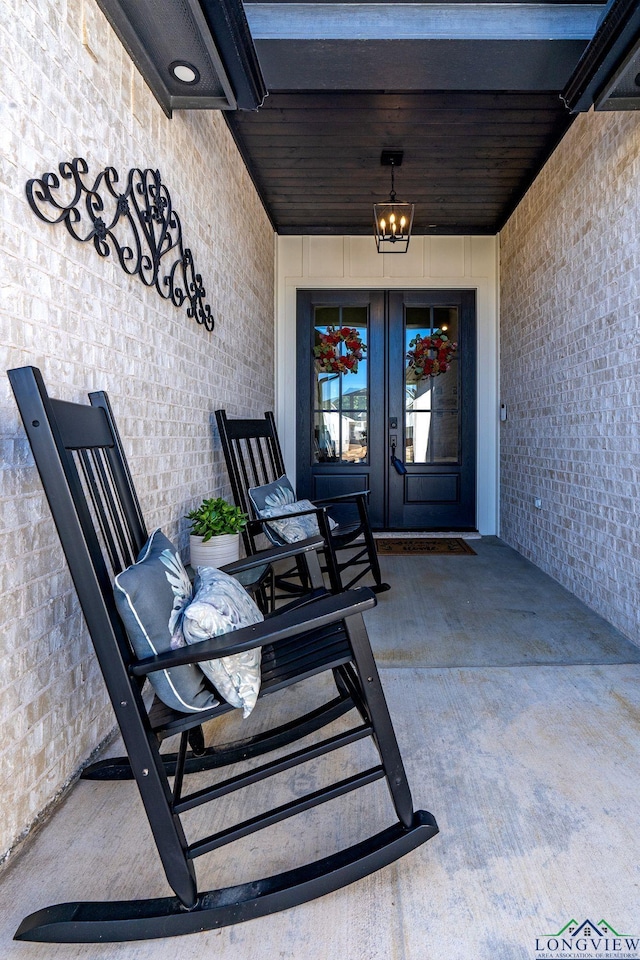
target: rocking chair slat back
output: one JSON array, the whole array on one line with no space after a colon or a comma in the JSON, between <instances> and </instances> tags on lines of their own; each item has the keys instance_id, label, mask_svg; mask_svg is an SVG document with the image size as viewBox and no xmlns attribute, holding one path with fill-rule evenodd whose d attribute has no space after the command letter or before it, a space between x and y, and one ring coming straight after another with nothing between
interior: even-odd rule
<instances>
[{"instance_id":1,"label":"rocking chair slat back","mask_svg":"<svg viewBox=\"0 0 640 960\"><path fill-rule=\"evenodd\" d=\"M383 582L368 511L367 490L316 503L318 528L325 542L325 570L331 588L335 593L351 588L369 573L374 579L373 591L377 593L389 589L389 585ZM235 502L245 512L256 521L256 516L247 490L269 484L286 474L284 462L273 413L266 412L263 419L229 418L224 410L216 410L216 419ZM264 532L274 542L279 542L273 531L255 523L248 525L243 534L246 552L253 553L257 550L256 534ZM352 521L332 526L327 509L350 512ZM290 579L293 570L281 577L279 582L286 589L296 590Z\"/></svg>"},{"instance_id":2,"label":"rocking chair slat back","mask_svg":"<svg viewBox=\"0 0 640 960\"><path fill-rule=\"evenodd\" d=\"M262 420L256 419L230 420L225 418L224 430L220 430L220 435L233 493L236 502L243 510L251 515L252 510L248 495L248 488L264 485L273 482L285 473L284 463L272 413L268 412Z\"/></svg>"}]
</instances>

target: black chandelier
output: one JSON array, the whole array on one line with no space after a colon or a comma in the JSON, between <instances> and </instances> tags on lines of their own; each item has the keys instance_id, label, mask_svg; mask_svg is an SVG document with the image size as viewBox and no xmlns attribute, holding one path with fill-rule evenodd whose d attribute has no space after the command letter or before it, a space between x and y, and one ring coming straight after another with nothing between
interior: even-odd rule
<instances>
[{"instance_id":1,"label":"black chandelier","mask_svg":"<svg viewBox=\"0 0 640 960\"><path fill-rule=\"evenodd\" d=\"M378 253L407 253L412 227L415 205L407 202L397 201L394 183L394 169L402 164L403 151L383 150L381 156L381 166L391 166L391 188L389 201L374 204L374 233Z\"/></svg>"},{"instance_id":2,"label":"black chandelier","mask_svg":"<svg viewBox=\"0 0 640 960\"><path fill-rule=\"evenodd\" d=\"M215 321L210 305L205 301L206 294L201 275L196 270L191 250L184 245L180 218L173 208L169 192L157 170L133 168L128 173L124 184L120 188L118 172L112 167L107 167L88 183L84 179L88 174L88 165L83 158L59 163L59 174L48 172L38 179L30 179L26 186L27 199L32 210L40 219L51 224L64 223L71 236L81 242L92 242L100 257L108 257L112 251L126 274L138 276L145 286L155 287L159 295L179 307L185 306L187 314L211 333Z\"/></svg>"}]
</instances>

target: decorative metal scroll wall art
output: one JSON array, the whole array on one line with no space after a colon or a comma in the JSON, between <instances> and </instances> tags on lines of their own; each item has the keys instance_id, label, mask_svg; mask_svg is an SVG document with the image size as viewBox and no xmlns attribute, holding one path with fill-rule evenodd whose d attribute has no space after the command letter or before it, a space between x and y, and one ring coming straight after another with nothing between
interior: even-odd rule
<instances>
[{"instance_id":1,"label":"decorative metal scroll wall art","mask_svg":"<svg viewBox=\"0 0 640 960\"><path fill-rule=\"evenodd\" d=\"M30 179L26 186L28 202L36 215L46 222L53 224L64 222L71 236L81 242L91 241L100 256L107 258L113 251L123 270L130 275L137 275L146 287L154 286L161 297L180 307L186 304L187 315L212 332L214 319L210 305L204 301L206 294L201 275L196 272L191 251L184 246L180 218L173 208L169 192L157 170L133 168L129 171L124 191L118 190L119 176L114 167L106 167L89 187L83 179L88 173L88 165L83 158L59 163L59 174L48 172L39 179Z\"/></svg>"}]
</instances>

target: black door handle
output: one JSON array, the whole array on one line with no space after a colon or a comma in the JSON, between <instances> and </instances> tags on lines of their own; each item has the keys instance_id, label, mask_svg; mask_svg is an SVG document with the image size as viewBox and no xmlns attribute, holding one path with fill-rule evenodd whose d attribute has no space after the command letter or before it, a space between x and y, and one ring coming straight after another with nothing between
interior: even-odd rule
<instances>
[{"instance_id":1,"label":"black door handle","mask_svg":"<svg viewBox=\"0 0 640 960\"><path fill-rule=\"evenodd\" d=\"M407 469L404 463L395 455L396 445L396 439L395 436L391 438L391 455L390 460L391 464L399 475L403 476L407 474Z\"/></svg>"}]
</instances>

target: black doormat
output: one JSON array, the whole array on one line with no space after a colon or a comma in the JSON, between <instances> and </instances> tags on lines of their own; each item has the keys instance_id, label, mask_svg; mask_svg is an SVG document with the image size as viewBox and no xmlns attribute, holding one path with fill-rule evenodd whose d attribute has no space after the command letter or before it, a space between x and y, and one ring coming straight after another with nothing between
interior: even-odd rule
<instances>
[{"instance_id":1,"label":"black doormat","mask_svg":"<svg viewBox=\"0 0 640 960\"><path fill-rule=\"evenodd\" d=\"M476 555L476 553L463 538L450 537L432 538L410 537L399 537L397 538L384 538L376 539L377 553L387 555Z\"/></svg>"}]
</instances>

